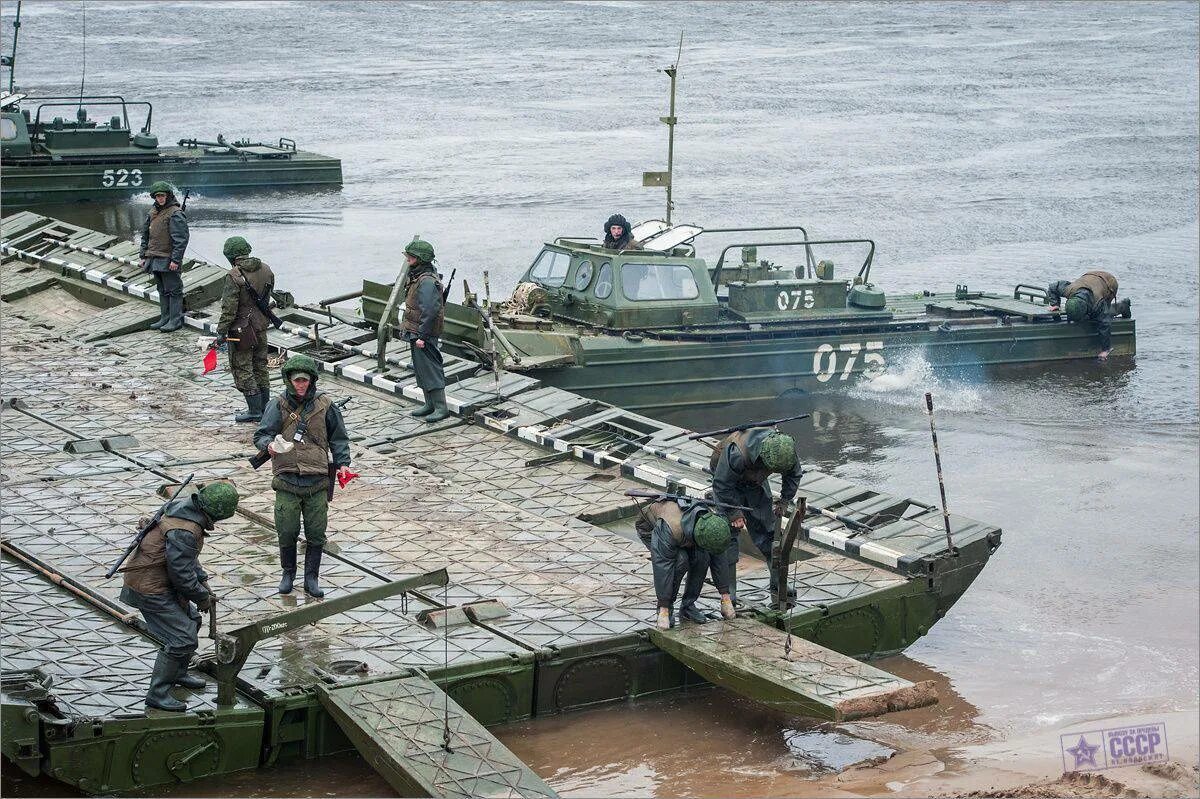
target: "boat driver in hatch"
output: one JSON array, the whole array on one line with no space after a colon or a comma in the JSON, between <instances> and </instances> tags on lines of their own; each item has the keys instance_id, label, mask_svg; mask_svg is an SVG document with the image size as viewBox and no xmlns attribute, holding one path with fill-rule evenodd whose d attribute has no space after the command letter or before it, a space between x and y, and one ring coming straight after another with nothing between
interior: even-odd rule
<instances>
[{"instance_id":1,"label":"boat driver in hatch","mask_svg":"<svg viewBox=\"0 0 1200 799\"><path fill-rule=\"evenodd\" d=\"M642 249L640 242L632 238L630 225L624 216L619 214L614 214L609 217L604 226L604 248L618 251Z\"/></svg>"}]
</instances>

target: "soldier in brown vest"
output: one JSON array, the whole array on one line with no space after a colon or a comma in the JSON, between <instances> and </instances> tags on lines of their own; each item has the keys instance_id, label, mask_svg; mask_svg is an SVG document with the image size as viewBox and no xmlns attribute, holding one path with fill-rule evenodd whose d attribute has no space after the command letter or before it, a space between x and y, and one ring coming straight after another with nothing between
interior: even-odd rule
<instances>
[{"instance_id":1,"label":"soldier in brown vest","mask_svg":"<svg viewBox=\"0 0 1200 799\"><path fill-rule=\"evenodd\" d=\"M172 499L165 507L161 520L149 530L123 570L124 582L120 597L123 602L140 610L151 633L164 643L155 663L145 703L147 707L178 712L186 710L186 704L170 695L170 689L176 685L195 690L205 688L205 680L188 675L188 664L197 647L201 617L192 605L205 612L217 598L208 587L208 577L200 566L199 557L205 538L216 523L234 515L240 497L229 481L214 481L195 491L184 493Z\"/></svg>"},{"instance_id":2,"label":"soldier in brown vest","mask_svg":"<svg viewBox=\"0 0 1200 799\"><path fill-rule=\"evenodd\" d=\"M707 623L707 617L694 606L701 593L711 557L719 557L726 549L731 536L728 522L706 505L682 499L655 501L642 510L635 525L639 535L650 551L658 610L657 627L664 630L675 626L673 607L681 585L686 577L686 585L680 607L681 616L686 620L700 624ZM733 619L735 614L729 590L728 574L723 564L713 563L714 583L721 597L721 613L724 618Z\"/></svg>"},{"instance_id":3,"label":"soldier in brown vest","mask_svg":"<svg viewBox=\"0 0 1200 799\"><path fill-rule=\"evenodd\" d=\"M255 446L271 454L273 477L272 487L276 492L274 515L283 575L278 593L288 594L292 591L297 561L297 547L302 521L306 540L304 590L308 595L319 598L325 596L319 585L319 572L326 536L330 479L330 455L336 471L348 474L351 460L348 434L338 406L316 388L318 366L309 356L297 355L289 358L282 369L286 390L274 401L268 402L255 435Z\"/></svg>"},{"instance_id":4,"label":"soldier in brown vest","mask_svg":"<svg viewBox=\"0 0 1200 799\"><path fill-rule=\"evenodd\" d=\"M729 434L714 451L710 461L713 478L713 495L723 505L752 507L754 511L747 514L733 509L728 516L735 534L725 554L730 576L731 592L736 603L736 565L739 555L736 531L746 529L755 545L769 562L774 536L775 510L781 510L796 494L803 473L793 438L770 427L754 427ZM783 475L780 497L773 507L768 479L771 474ZM771 590L776 591L773 574Z\"/></svg>"},{"instance_id":5,"label":"soldier in brown vest","mask_svg":"<svg viewBox=\"0 0 1200 799\"><path fill-rule=\"evenodd\" d=\"M141 266L154 276L159 296L160 319L149 326L167 333L183 326L183 288L181 269L189 238L189 232L186 218L168 182L157 181L149 189L154 200L154 204L143 226L140 248Z\"/></svg>"},{"instance_id":6,"label":"soldier in brown vest","mask_svg":"<svg viewBox=\"0 0 1200 799\"><path fill-rule=\"evenodd\" d=\"M261 419L265 405L270 399L270 379L267 366L269 321L254 301L251 289L262 299L267 300L274 286L274 275L269 266L257 258L250 257L251 246L242 236L227 238L222 252L232 265L224 283L221 314L217 327L219 341L228 337L238 340L231 343L230 364L235 387L246 397L248 412L235 414L235 422L256 422Z\"/></svg>"},{"instance_id":7,"label":"soldier in brown vest","mask_svg":"<svg viewBox=\"0 0 1200 799\"><path fill-rule=\"evenodd\" d=\"M1110 273L1098 270L1087 272L1074 282L1056 281L1047 287L1047 303L1052 311L1058 311L1061 301L1066 300L1064 310L1068 318L1075 323L1091 321L1096 325L1100 346L1099 358L1105 361L1111 350L1111 336L1112 320L1116 313L1127 318L1131 315L1130 301L1126 299L1114 304L1118 289L1118 280Z\"/></svg>"},{"instance_id":8,"label":"soldier in brown vest","mask_svg":"<svg viewBox=\"0 0 1200 799\"><path fill-rule=\"evenodd\" d=\"M444 322L443 286L432 263L435 257L432 244L415 238L404 250L409 270L405 304L401 324L404 339L410 342L411 358L418 385L424 393L424 404L410 414L429 423L441 421L450 415L445 398L445 380L442 357L438 344Z\"/></svg>"}]
</instances>

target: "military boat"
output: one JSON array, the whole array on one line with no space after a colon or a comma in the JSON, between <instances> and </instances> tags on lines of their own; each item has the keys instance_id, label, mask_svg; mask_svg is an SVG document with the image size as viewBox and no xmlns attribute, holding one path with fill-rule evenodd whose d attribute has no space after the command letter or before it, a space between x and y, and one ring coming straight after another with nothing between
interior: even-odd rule
<instances>
[{"instance_id":1,"label":"military boat","mask_svg":"<svg viewBox=\"0 0 1200 799\"><path fill-rule=\"evenodd\" d=\"M142 193L155 181L164 180L196 192L212 193L238 190L342 185L341 160L299 149L293 139L280 137L276 142L229 141L219 134L214 142L183 138L174 146L162 146L151 128L153 108L150 102L128 100L118 95L31 98L21 93L6 93L0 101L0 167L4 171L0 198L5 206L107 199ZM88 113L99 113L106 118L94 119Z\"/></svg>"}]
</instances>

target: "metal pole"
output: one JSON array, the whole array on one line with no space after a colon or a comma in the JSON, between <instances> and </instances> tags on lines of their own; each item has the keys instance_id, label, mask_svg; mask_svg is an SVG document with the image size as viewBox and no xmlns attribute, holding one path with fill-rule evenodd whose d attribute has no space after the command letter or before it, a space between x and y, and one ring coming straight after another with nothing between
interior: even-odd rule
<instances>
[{"instance_id":1,"label":"metal pole","mask_svg":"<svg viewBox=\"0 0 1200 799\"><path fill-rule=\"evenodd\" d=\"M933 403L931 393L926 392L925 396L937 472L947 545L950 553L954 554L954 547L952 541L951 532L942 467L940 459L940 453L937 436L934 426L933 417Z\"/></svg>"},{"instance_id":2,"label":"metal pole","mask_svg":"<svg viewBox=\"0 0 1200 799\"><path fill-rule=\"evenodd\" d=\"M17 55L17 43L20 25L21 0L18 0L16 15L13 25L14 29L12 52L9 65L10 69L9 93L14 92L15 70L15 66Z\"/></svg>"},{"instance_id":3,"label":"metal pole","mask_svg":"<svg viewBox=\"0 0 1200 799\"><path fill-rule=\"evenodd\" d=\"M485 298L485 303L487 310L486 322L489 335L489 347L495 383L495 391L498 399L500 395L500 370L496 350L496 334L494 328L494 322L492 318L492 305L490 299L489 271L484 270L483 275Z\"/></svg>"},{"instance_id":4,"label":"metal pole","mask_svg":"<svg viewBox=\"0 0 1200 799\"><path fill-rule=\"evenodd\" d=\"M673 202L672 196L673 188L673 152L676 100L677 71L682 49L683 33L681 32L676 61L667 71L671 81L671 89L669 115L666 121L669 127L668 160L666 195L667 200L666 221L670 226L672 216Z\"/></svg>"}]
</instances>

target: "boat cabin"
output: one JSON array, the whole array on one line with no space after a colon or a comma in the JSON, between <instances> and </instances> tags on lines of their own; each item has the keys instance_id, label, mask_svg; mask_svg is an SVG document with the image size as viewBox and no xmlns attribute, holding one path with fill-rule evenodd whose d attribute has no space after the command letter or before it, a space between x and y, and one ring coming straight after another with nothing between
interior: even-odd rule
<instances>
[{"instance_id":1,"label":"boat cabin","mask_svg":"<svg viewBox=\"0 0 1200 799\"><path fill-rule=\"evenodd\" d=\"M35 110L19 109L18 104L26 95L8 94L0 102L0 153L6 160L49 155L52 160L83 156L126 155L132 152L156 154L158 146L158 138L149 132L152 110L149 103L129 103L119 96L51 97L38 100ZM142 129L135 134L130 130L129 105L146 106L146 118ZM88 107L106 107L120 111L103 122L89 118ZM57 111L68 107L74 111L73 121L57 115Z\"/></svg>"}]
</instances>

